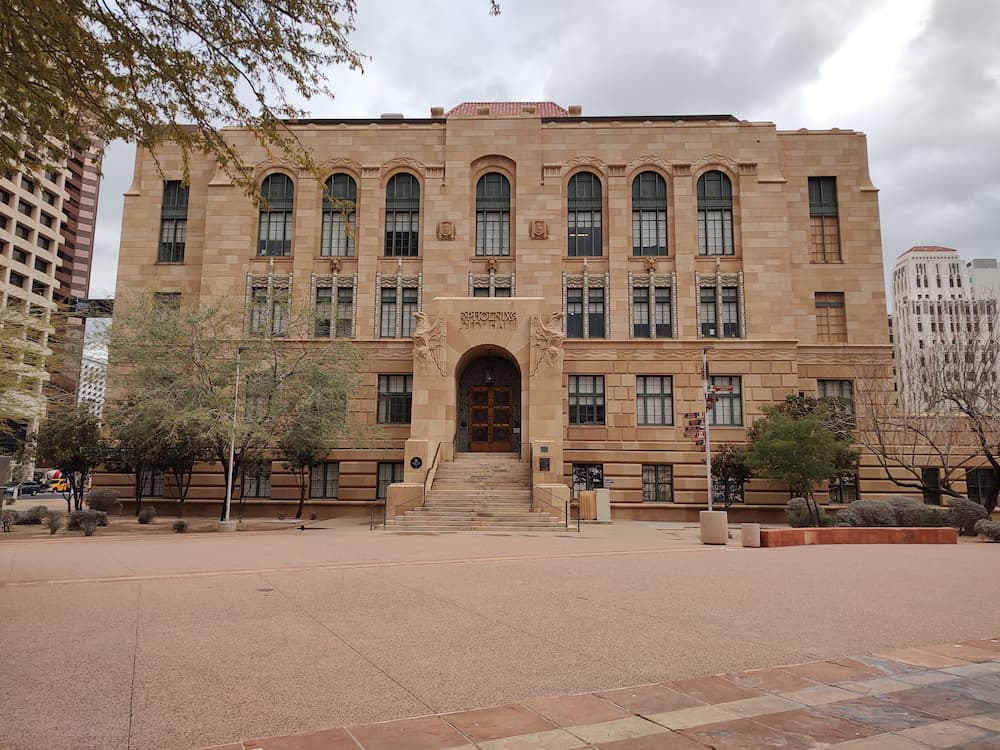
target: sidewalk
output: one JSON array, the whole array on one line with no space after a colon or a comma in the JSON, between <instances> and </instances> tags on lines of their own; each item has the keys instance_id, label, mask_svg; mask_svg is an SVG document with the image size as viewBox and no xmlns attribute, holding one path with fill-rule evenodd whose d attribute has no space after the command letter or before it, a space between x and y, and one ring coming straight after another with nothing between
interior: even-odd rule
<instances>
[{"instance_id":1,"label":"sidewalk","mask_svg":"<svg viewBox=\"0 0 1000 750\"><path fill-rule=\"evenodd\" d=\"M532 699L515 704L380 723L336 728L313 733L253 739L211 748L215 750L568 750L580 748L607 750L747 750L772 747L799 750L830 747L845 750L923 750L927 748L1000 749L1000 638L824 661L593 693Z\"/></svg>"}]
</instances>

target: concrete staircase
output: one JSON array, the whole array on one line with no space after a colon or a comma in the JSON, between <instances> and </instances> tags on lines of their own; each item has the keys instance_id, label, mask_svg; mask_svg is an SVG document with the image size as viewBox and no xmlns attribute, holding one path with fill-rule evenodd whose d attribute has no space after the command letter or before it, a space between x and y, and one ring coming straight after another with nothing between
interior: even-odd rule
<instances>
[{"instance_id":1,"label":"concrete staircase","mask_svg":"<svg viewBox=\"0 0 1000 750\"><path fill-rule=\"evenodd\" d=\"M387 525L387 530L428 531L466 531L525 532L565 530L564 522L543 511L531 510L530 465L515 454L459 453L455 460L439 463L432 486L428 490L425 505L390 519Z\"/></svg>"}]
</instances>

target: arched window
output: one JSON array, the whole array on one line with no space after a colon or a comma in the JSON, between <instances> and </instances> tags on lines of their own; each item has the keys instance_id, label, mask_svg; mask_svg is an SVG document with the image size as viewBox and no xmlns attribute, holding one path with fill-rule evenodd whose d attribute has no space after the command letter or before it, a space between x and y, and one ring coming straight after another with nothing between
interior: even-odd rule
<instances>
[{"instance_id":1,"label":"arched window","mask_svg":"<svg viewBox=\"0 0 1000 750\"><path fill-rule=\"evenodd\" d=\"M261 200L259 216L258 256L288 256L291 252L292 224L294 195L294 186L291 178L284 174L278 173L267 176L261 186Z\"/></svg>"},{"instance_id":2,"label":"arched window","mask_svg":"<svg viewBox=\"0 0 1000 750\"><path fill-rule=\"evenodd\" d=\"M326 180L326 194L324 194L321 240L321 256L354 256L355 252L354 234L356 226L356 202L357 190L355 181L349 174L337 173Z\"/></svg>"},{"instance_id":3,"label":"arched window","mask_svg":"<svg viewBox=\"0 0 1000 750\"><path fill-rule=\"evenodd\" d=\"M699 255L734 255L734 249L732 219L732 187L730 179L720 171L709 171L700 176L697 186Z\"/></svg>"},{"instance_id":4,"label":"arched window","mask_svg":"<svg viewBox=\"0 0 1000 750\"><path fill-rule=\"evenodd\" d=\"M414 257L418 255L418 241L420 186L415 176L407 173L400 173L389 179L386 189L385 234L385 256L393 256Z\"/></svg>"},{"instance_id":5,"label":"arched window","mask_svg":"<svg viewBox=\"0 0 1000 750\"><path fill-rule=\"evenodd\" d=\"M602 202L601 183L597 176L589 172L581 172L571 178L568 185L568 207L567 218L568 252L569 257L582 256L602 256Z\"/></svg>"},{"instance_id":6,"label":"arched window","mask_svg":"<svg viewBox=\"0 0 1000 750\"><path fill-rule=\"evenodd\" d=\"M668 254L667 237L666 182L662 176L652 171L645 171L634 178L632 185L632 232L633 256L664 256Z\"/></svg>"},{"instance_id":7,"label":"arched window","mask_svg":"<svg viewBox=\"0 0 1000 750\"><path fill-rule=\"evenodd\" d=\"M477 184L476 199L476 256L508 256L510 252L510 184L506 177L499 173L492 172L481 177Z\"/></svg>"}]
</instances>

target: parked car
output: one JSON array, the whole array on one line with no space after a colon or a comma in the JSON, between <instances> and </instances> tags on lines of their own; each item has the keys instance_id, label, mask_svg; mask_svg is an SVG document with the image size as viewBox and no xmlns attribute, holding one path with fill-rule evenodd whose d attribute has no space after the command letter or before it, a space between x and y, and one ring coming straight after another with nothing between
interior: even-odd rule
<instances>
[{"instance_id":1,"label":"parked car","mask_svg":"<svg viewBox=\"0 0 1000 750\"><path fill-rule=\"evenodd\" d=\"M50 491L55 492L67 492L69 488L68 487L68 483L66 479L61 478L54 480L50 483Z\"/></svg>"},{"instance_id":2,"label":"parked car","mask_svg":"<svg viewBox=\"0 0 1000 750\"><path fill-rule=\"evenodd\" d=\"M33 496L40 492L46 491L42 485L34 481L25 481L20 483L16 482L8 483L3 494L13 496L15 487L19 488L18 492L19 496Z\"/></svg>"}]
</instances>

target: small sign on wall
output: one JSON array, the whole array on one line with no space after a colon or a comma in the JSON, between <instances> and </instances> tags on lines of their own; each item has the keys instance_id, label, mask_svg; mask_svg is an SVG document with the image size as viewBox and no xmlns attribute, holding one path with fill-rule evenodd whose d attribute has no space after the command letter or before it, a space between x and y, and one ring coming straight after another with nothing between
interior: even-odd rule
<instances>
[{"instance_id":1,"label":"small sign on wall","mask_svg":"<svg viewBox=\"0 0 1000 750\"><path fill-rule=\"evenodd\" d=\"M540 457L539 460L539 471L546 472L550 471L550 465L551 459L548 457Z\"/></svg>"}]
</instances>

